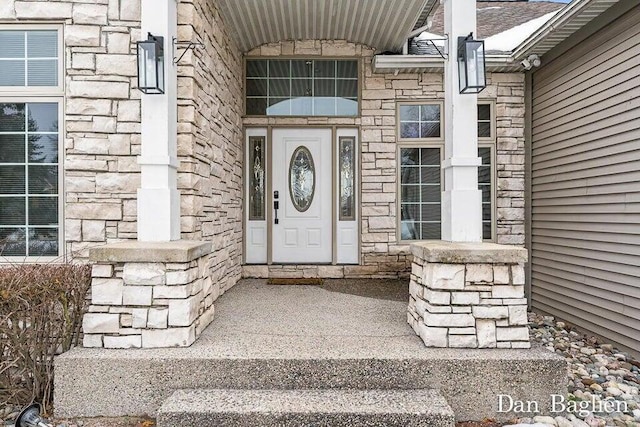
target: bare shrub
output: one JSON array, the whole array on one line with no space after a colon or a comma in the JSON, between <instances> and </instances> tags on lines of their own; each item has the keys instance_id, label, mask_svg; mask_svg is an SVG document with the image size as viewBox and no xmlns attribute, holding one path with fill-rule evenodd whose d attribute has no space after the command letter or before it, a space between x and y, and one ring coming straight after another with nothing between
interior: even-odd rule
<instances>
[{"instance_id":1,"label":"bare shrub","mask_svg":"<svg viewBox=\"0 0 640 427\"><path fill-rule=\"evenodd\" d=\"M91 281L91 266L78 264L17 264L0 268L0 408L9 405L21 406L31 402L38 402L48 410L51 406L53 381L53 360L55 355L68 350L79 342L81 333L82 317L86 307L86 297Z\"/></svg>"}]
</instances>

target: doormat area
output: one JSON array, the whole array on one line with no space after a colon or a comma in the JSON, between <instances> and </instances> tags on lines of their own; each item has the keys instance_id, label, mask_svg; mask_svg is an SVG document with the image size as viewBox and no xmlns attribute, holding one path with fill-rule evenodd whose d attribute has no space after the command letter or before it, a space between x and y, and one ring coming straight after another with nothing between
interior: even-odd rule
<instances>
[{"instance_id":1,"label":"doormat area","mask_svg":"<svg viewBox=\"0 0 640 427\"><path fill-rule=\"evenodd\" d=\"M323 279L319 278L271 278L267 280L267 284L272 285L302 285L323 286Z\"/></svg>"}]
</instances>

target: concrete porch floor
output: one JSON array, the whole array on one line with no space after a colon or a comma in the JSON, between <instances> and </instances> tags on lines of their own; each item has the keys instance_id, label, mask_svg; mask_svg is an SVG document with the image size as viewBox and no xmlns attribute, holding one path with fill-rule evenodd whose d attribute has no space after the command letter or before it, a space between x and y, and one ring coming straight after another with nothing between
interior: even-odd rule
<instances>
[{"instance_id":1,"label":"concrete porch floor","mask_svg":"<svg viewBox=\"0 0 640 427\"><path fill-rule=\"evenodd\" d=\"M57 417L83 417L137 415L154 415L163 401L178 389L324 389L341 388L364 389L439 389L446 398L459 421L493 417L506 420L514 415L497 413L498 394L510 394L515 399L540 401L541 412L548 411L551 394L566 394L566 361L539 347L528 350L427 349L406 322L408 294L406 281L341 280L327 281L321 286L267 285L265 280L242 281L216 301L215 320L190 348L112 350L76 348L56 359L55 408Z\"/></svg>"}]
</instances>

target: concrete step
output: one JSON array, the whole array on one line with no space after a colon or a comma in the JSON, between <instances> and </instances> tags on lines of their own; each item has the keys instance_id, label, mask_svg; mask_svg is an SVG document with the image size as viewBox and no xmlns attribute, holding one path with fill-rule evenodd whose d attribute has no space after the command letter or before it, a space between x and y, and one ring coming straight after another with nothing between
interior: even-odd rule
<instances>
[{"instance_id":1,"label":"concrete step","mask_svg":"<svg viewBox=\"0 0 640 427\"><path fill-rule=\"evenodd\" d=\"M444 398L438 391L429 389L399 390L365 390L343 389L321 390L269 390L199 389L175 391L163 404L157 414L157 427L217 427L232 426L261 427L276 426L281 427L306 425L311 426L408 426L455 427L454 413Z\"/></svg>"}]
</instances>

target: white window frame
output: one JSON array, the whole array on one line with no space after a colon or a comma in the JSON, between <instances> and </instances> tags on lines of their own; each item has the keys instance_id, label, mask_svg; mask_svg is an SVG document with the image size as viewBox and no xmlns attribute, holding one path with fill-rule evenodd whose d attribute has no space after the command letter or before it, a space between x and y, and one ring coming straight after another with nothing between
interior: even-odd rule
<instances>
[{"instance_id":1,"label":"white window frame","mask_svg":"<svg viewBox=\"0 0 640 427\"><path fill-rule=\"evenodd\" d=\"M444 117L442 113L443 103L441 100L425 100L398 101L396 106L397 140L397 150L396 154L397 162L396 189L397 193L396 202L396 230L397 242L401 244L408 244L423 241L431 241L420 239L412 240L402 239L402 233L401 206L402 202L401 181L401 150L404 148L439 148L441 151L441 161L444 161ZM401 138L400 131L400 105L432 105L438 103L441 105L441 138ZM497 176L497 169L496 136L495 103L493 100L487 100L479 99L478 104L490 105L491 115L491 137L478 138L478 148L490 148L491 152L491 239L482 239L486 242L492 242L496 241L497 229L497 198L496 194ZM441 171L441 189L445 188L445 184L444 171Z\"/></svg>"},{"instance_id":2,"label":"white window frame","mask_svg":"<svg viewBox=\"0 0 640 427\"><path fill-rule=\"evenodd\" d=\"M0 86L0 96L10 96L8 95L21 96L29 95L38 96L62 96L64 93L65 69L65 55L64 42L63 25L59 24L0 24L0 31L4 30L23 31L33 31L54 30L58 31L58 86Z\"/></svg>"},{"instance_id":3,"label":"white window frame","mask_svg":"<svg viewBox=\"0 0 640 427\"><path fill-rule=\"evenodd\" d=\"M0 24L0 30L20 30L27 31L54 30L58 31L58 86L52 86L26 87L0 86L0 103L58 103L58 234L58 256L0 256L0 264L7 262L11 263L28 262L63 262L66 257L65 220L64 211L65 200L64 179L64 157L65 126L64 122L65 112L64 86L65 78L65 58L63 25L59 24ZM24 225L28 233L28 223ZM28 182L24 182L27 187Z\"/></svg>"}]
</instances>

